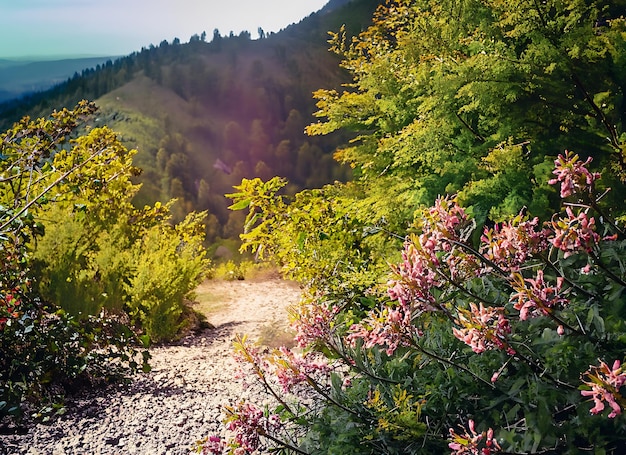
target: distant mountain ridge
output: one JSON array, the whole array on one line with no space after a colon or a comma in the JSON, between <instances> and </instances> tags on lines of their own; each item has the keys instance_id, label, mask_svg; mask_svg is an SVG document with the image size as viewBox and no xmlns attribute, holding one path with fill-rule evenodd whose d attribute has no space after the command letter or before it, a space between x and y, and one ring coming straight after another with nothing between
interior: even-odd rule
<instances>
[{"instance_id":1,"label":"distant mountain ridge","mask_svg":"<svg viewBox=\"0 0 626 455\"><path fill-rule=\"evenodd\" d=\"M73 57L49 59L0 59L0 103L18 98L28 94L45 91L56 85L63 83L77 73L81 74L85 70L94 69L99 65L103 65L109 60L115 60L121 56L104 56L102 57ZM353 1L354 0L331 0L316 13L320 14L329 13Z\"/></svg>"},{"instance_id":2,"label":"distant mountain ridge","mask_svg":"<svg viewBox=\"0 0 626 455\"><path fill-rule=\"evenodd\" d=\"M81 72L86 69L93 68L104 64L109 60L116 60L119 56L108 56L106 57L72 58L67 58L56 60L30 61L8 60L9 59L0 60L0 102L18 98L26 94L43 91L64 82L77 72Z\"/></svg>"}]
</instances>

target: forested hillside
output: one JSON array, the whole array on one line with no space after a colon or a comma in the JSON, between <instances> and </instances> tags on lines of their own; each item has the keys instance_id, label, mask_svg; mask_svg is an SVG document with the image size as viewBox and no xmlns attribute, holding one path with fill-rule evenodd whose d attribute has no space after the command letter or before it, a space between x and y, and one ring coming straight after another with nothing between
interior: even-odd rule
<instances>
[{"instance_id":1,"label":"forested hillside","mask_svg":"<svg viewBox=\"0 0 626 455\"><path fill-rule=\"evenodd\" d=\"M2 127L6 128L24 114L41 116L61 107L71 107L81 99L95 100L100 109L95 125L107 125L120 134L124 145L138 150L134 164L143 170L137 181L143 185L135 199L137 206L177 198L179 202L172 208L176 221L192 210L209 210L207 233L209 241L222 237L237 237L241 229L241 215L227 211L228 201L224 196L243 178L282 176L290 178L290 192L350 178L349 167L338 165L331 156L338 145L347 141L350 135L342 133L325 137L305 137L304 127L311 122L315 106L311 93L320 87L337 88L351 79L339 65L338 57L328 51L329 30L338 30L344 23L351 34L359 33L370 22L372 13L379 0L332 1L322 10L278 33L267 35L260 29L261 40L251 40L248 32L223 37L217 29L210 35L200 32L183 45L177 38L172 42L165 41L123 58L86 71L52 90L35 95L19 104L6 104L2 109Z\"/></svg>"}]
</instances>

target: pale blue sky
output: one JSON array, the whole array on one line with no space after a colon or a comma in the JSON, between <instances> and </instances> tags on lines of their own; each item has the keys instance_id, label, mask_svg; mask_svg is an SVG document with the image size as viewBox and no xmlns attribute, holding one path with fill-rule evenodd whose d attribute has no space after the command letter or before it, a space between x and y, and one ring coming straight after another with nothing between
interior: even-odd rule
<instances>
[{"instance_id":1,"label":"pale blue sky","mask_svg":"<svg viewBox=\"0 0 626 455\"><path fill-rule=\"evenodd\" d=\"M255 38L258 27L262 27L266 32L279 30L290 24L298 21L324 6L329 0L95 0L0 0L0 58L31 57L62 57L70 55L126 55L152 44L157 45L164 40L171 41L176 37L186 43L193 34L206 31L209 41L215 28L219 29L222 35L227 35L231 30L238 34L243 30L249 30Z\"/></svg>"}]
</instances>

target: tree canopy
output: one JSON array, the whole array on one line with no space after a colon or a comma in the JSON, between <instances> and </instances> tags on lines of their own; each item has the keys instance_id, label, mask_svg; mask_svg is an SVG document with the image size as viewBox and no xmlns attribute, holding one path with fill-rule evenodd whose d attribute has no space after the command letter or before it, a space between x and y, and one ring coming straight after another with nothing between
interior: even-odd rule
<instances>
[{"instance_id":1,"label":"tree canopy","mask_svg":"<svg viewBox=\"0 0 626 455\"><path fill-rule=\"evenodd\" d=\"M378 8L373 26L349 43L341 31L333 35L332 48L343 57L342 66L353 74L353 82L344 91L320 90L316 93L321 121L307 127L308 134L325 134L338 129L350 129L358 134L351 146L337 152L335 157L353 167L366 186L387 187L387 196L429 205L437 195L457 193L463 202L495 220L517 213L524 206L541 215L552 199L544 183L553 158L567 148L596 159L600 166L622 173L626 168L623 129L626 50L623 19L626 6L622 2L564 1L443 1L395 1Z\"/></svg>"}]
</instances>

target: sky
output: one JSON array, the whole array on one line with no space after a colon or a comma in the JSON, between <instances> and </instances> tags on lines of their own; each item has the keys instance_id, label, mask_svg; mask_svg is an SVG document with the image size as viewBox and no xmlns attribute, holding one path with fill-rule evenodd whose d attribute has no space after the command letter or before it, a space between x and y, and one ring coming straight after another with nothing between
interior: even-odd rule
<instances>
[{"instance_id":1,"label":"sky","mask_svg":"<svg viewBox=\"0 0 626 455\"><path fill-rule=\"evenodd\" d=\"M322 8L329 0L0 0L0 59L41 57L50 58L74 56L118 56L127 55L151 44L157 45L164 40L171 42L174 38L179 38L181 42L187 42L191 36L206 31L208 41L213 35L213 30L218 28L222 36L247 30L256 38L259 26L266 32L276 32Z\"/></svg>"}]
</instances>

